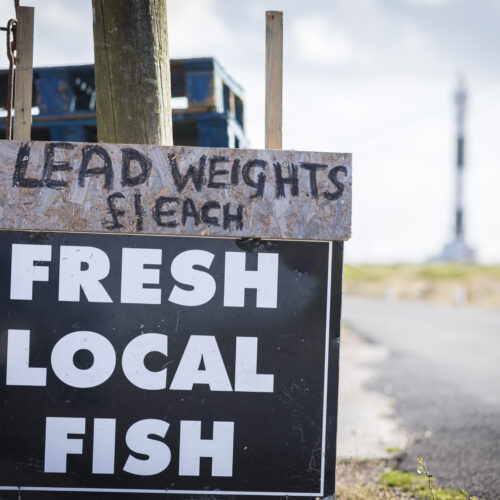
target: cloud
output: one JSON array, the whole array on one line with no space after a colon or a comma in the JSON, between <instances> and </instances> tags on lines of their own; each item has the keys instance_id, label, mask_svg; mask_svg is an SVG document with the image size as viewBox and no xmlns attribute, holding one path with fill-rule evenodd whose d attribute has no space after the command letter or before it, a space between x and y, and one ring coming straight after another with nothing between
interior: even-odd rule
<instances>
[{"instance_id":1,"label":"cloud","mask_svg":"<svg viewBox=\"0 0 500 500\"><path fill-rule=\"evenodd\" d=\"M72 0L25 0L22 5L35 7L34 42L34 66L50 66L92 63L93 57L92 10L90 1ZM2 27L6 24L6 19L14 16L13 2L9 4L0 14ZM0 57L0 67L6 68L7 64L7 57Z\"/></svg>"},{"instance_id":2,"label":"cloud","mask_svg":"<svg viewBox=\"0 0 500 500\"><path fill-rule=\"evenodd\" d=\"M340 32L325 18L318 14L314 14L307 17L299 18L294 21L292 27L299 57L302 62L316 65L321 64L341 64L350 61L354 58L355 54L354 46L349 38Z\"/></svg>"},{"instance_id":3,"label":"cloud","mask_svg":"<svg viewBox=\"0 0 500 500\"><path fill-rule=\"evenodd\" d=\"M404 0L408 3L412 4L425 6L438 7L446 4L450 2L450 0Z\"/></svg>"},{"instance_id":4,"label":"cloud","mask_svg":"<svg viewBox=\"0 0 500 500\"><path fill-rule=\"evenodd\" d=\"M230 44L233 38L229 28L220 17L214 0L192 0L188 3L184 0L170 0L168 4L169 46L170 55L175 58L214 55L226 46Z\"/></svg>"}]
</instances>

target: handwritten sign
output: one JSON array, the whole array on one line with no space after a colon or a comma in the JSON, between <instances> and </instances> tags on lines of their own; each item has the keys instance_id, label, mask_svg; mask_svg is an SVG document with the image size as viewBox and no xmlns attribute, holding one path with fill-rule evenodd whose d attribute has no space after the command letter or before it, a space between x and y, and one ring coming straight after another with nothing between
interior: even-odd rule
<instances>
[{"instance_id":1,"label":"handwritten sign","mask_svg":"<svg viewBox=\"0 0 500 500\"><path fill-rule=\"evenodd\" d=\"M350 237L351 219L351 154L334 153L183 147L148 146L59 142L38 142L0 141L0 227L7 229L26 229L215 236L309 239L316 240L345 240Z\"/></svg>"}]
</instances>

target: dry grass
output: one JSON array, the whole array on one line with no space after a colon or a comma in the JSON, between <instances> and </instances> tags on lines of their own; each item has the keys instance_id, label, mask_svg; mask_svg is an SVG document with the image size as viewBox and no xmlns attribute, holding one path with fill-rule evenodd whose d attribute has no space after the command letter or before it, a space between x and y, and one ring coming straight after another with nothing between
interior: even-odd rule
<instances>
[{"instance_id":1,"label":"dry grass","mask_svg":"<svg viewBox=\"0 0 500 500\"><path fill-rule=\"evenodd\" d=\"M396 489L384 486L379 483L379 479L382 473L390 468L387 460L358 461L354 459L350 461L342 461L337 464L336 500L406 500L412 497Z\"/></svg>"},{"instance_id":2,"label":"dry grass","mask_svg":"<svg viewBox=\"0 0 500 500\"><path fill-rule=\"evenodd\" d=\"M483 307L500 308L500 266L459 265L453 264L424 264L422 265L377 265L345 266L344 277L344 292L369 296L399 299L422 300L451 304L459 302L465 302Z\"/></svg>"},{"instance_id":3,"label":"dry grass","mask_svg":"<svg viewBox=\"0 0 500 500\"><path fill-rule=\"evenodd\" d=\"M393 490L377 486L365 486L357 484L352 485L344 485L337 488L336 500L397 500L406 497L402 497Z\"/></svg>"},{"instance_id":4,"label":"dry grass","mask_svg":"<svg viewBox=\"0 0 500 500\"><path fill-rule=\"evenodd\" d=\"M338 500L400 500L405 498L409 499L411 497L405 497L401 496L401 493L395 490L376 485L366 486L359 484L345 484L337 487L336 498Z\"/></svg>"},{"instance_id":5,"label":"dry grass","mask_svg":"<svg viewBox=\"0 0 500 500\"><path fill-rule=\"evenodd\" d=\"M435 497L432 497L429 487L427 474L419 474L405 472L397 469L397 459L363 460L350 459L352 460L337 462L336 500L429 500L433 498L437 500L478 500L477 498L468 496L465 492L453 489L441 488L434 483L432 490Z\"/></svg>"}]
</instances>

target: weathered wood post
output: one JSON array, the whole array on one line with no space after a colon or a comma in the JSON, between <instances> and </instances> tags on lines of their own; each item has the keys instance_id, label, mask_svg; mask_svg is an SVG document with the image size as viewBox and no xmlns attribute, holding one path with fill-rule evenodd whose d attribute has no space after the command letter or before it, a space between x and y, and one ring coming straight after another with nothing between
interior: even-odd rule
<instances>
[{"instance_id":1,"label":"weathered wood post","mask_svg":"<svg viewBox=\"0 0 500 500\"><path fill-rule=\"evenodd\" d=\"M30 141L31 137L31 115L32 93L33 71L33 45L34 23L34 7L17 7L16 62L15 85L14 110L14 140Z\"/></svg>"},{"instance_id":2,"label":"weathered wood post","mask_svg":"<svg viewBox=\"0 0 500 500\"><path fill-rule=\"evenodd\" d=\"M283 66L283 11L266 11L266 86L265 109L265 145L266 149L282 149L282 110Z\"/></svg>"},{"instance_id":3,"label":"weathered wood post","mask_svg":"<svg viewBox=\"0 0 500 500\"><path fill-rule=\"evenodd\" d=\"M98 140L102 142L173 145L172 131L170 67L169 63L166 0L124 0L117 2L93 0L93 20Z\"/></svg>"}]
</instances>

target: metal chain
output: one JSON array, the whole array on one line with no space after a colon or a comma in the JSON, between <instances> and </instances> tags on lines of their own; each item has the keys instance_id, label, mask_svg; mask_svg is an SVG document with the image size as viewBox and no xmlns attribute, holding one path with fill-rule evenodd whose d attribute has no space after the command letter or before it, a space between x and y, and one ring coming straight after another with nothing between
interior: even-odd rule
<instances>
[{"instance_id":1,"label":"metal chain","mask_svg":"<svg viewBox=\"0 0 500 500\"><path fill-rule=\"evenodd\" d=\"M0 31L6 31L6 35L7 55L9 60L8 83L7 110L6 137L7 140L12 140L13 132L13 116L12 116L14 93L14 67L16 63L16 37L17 19L10 19L7 24L7 27L1 27ZM19 0L14 0L14 5L16 16L19 6Z\"/></svg>"},{"instance_id":2,"label":"metal chain","mask_svg":"<svg viewBox=\"0 0 500 500\"><path fill-rule=\"evenodd\" d=\"M15 53L16 51L16 33L17 21L11 18L8 22L7 27L1 27L0 30L7 32L6 38L7 46L7 54L9 61L8 84L7 109L6 137L7 141L12 139L12 114L14 91L14 68L16 61Z\"/></svg>"}]
</instances>

